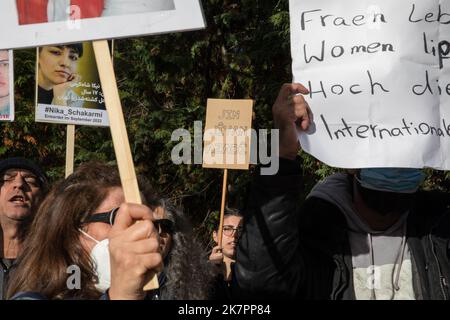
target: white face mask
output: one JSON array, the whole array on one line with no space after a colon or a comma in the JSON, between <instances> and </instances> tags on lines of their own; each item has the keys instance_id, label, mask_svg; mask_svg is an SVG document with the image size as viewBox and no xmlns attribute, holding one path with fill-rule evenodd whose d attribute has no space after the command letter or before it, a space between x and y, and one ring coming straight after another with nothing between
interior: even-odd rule
<instances>
[{"instance_id":1,"label":"white face mask","mask_svg":"<svg viewBox=\"0 0 450 320\"><path fill-rule=\"evenodd\" d=\"M110 286L111 275L110 266L109 241L109 239L98 241L82 230L80 230L81 233L96 243L90 254L91 258L95 264L95 268L98 279L98 282L95 286L98 290L104 293Z\"/></svg>"}]
</instances>

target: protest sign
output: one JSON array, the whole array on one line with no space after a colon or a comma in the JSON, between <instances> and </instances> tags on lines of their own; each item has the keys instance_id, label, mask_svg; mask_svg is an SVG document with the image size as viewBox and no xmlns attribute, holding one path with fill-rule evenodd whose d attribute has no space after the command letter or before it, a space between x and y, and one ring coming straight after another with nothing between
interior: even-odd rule
<instances>
[{"instance_id":1,"label":"protest sign","mask_svg":"<svg viewBox=\"0 0 450 320\"><path fill-rule=\"evenodd\" d=\"M13 60L13 54L12 50L0 50L0 121L14 121L14 83Z\"/></svg>"},{"instance_id":2,"label":"protest sign","mask_svg":"<svg viewBox=\"0 0 450 320\"><path fill-rule=\"evenodd\" d=\"M57 43L61 44L103 39L108 39L157 34L176 31L184 31L204 28L205 24L199 0L2 0L0 15L0 30L9 32L0 32L0 49L7 49L43 46Z\"/></svg>"},{"instance_id":3,"label":"protest sign","mask_svg":"<svg viewBox=\"0 0 450 320\"><path fill-rule=\"evenodd\" d=\"M248 170L250 159L251 131L253 100L236 100L214 99L208 99L204 139L203 168L211 168L234 169Z\"/></svg>"},{"instance_id":4,"label":"protest sign","mask_svg":"<svg viewBox=\"0 0 450 320\"><path fill-rule=\"evenodd\" d=\"M314 114L314 122L309 132L300 134L300 141L303 149L322 161L333 166L347 168L376 167L429 167L450 170L450 1L374 0L368 8L367 3L356 0L337 1L317 0L290 0L292 65L294 82L302 83L311 92L305 97Z\"/></svg>"},{"instance_id":5,"label":"protest sign","mask_svg":"<svg viewBox=\"0 0 450 320\"><path fill-rule=\"evenodd\" d=\"M222 188L221 207L219 221L218 246L222 246L223 225L226 200L227 188L228 169L233 169L248 170L250 161L251 143L252 113L254 100L207 99L207 107L204 139L203 168L217 168L224 169Z\"/></svg>"},{"instance_id":6,"label":"protest sign","mask_svg":"<svg viewBox=\"0 0 450 320\"><path fill-rule=\"evenodd\" d=\"M37 51L36 76L36 111L35 118L36 122L45 122L80 125L103 126L108 126L109 122L92 45L90 42L65 45L57 45L40 47Z\"/></svg>"}]
</instances>

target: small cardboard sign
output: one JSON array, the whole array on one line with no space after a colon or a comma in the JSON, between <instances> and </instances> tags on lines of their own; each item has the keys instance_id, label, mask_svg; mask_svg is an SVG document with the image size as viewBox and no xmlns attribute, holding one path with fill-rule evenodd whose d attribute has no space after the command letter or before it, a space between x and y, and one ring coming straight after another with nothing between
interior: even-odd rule
<instances>
[{"instance_id":1,"label":"small cardboard sign","mask_svg":"<svg viewBox=\"0 0 450 320\"><path fill-rule=\"evenodd\" d=\"M227 169L248 170L250 160L252 113L254 100L236 100L214 99L208 99L207 104L206 123L204 137L203 164L203 168L216 168Z\"/></svg>"}]
</instances>

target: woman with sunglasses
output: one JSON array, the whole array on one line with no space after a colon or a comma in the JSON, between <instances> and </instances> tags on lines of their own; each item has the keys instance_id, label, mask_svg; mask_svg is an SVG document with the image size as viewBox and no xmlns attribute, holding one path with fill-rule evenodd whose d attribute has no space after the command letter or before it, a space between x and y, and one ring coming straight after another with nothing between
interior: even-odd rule
<instances>
[{"instance_id":1,"label":"woman with sunglasses","mask_svg":"<svg viewBox=\"0 0 450 320\"><path fill-rule=\"evenodd\" d=\"M23 246L23 251L17 262L17 267L11 274L7 296L17 299L96 299L100 298L121 299L141 299L145 297L145 293L142 289L149 279L150 274L161 271L162 263L157 232L152 220L154 220L153 212L147 206L125 203L119 176L116 170L104 164L91 162L83 165L65 180L55 185L40 207Z\"/></svg>"},{"instance_id":2,"label":"woman with sunglasses","mask_svg":"<svg viewBox=\"0 0 450 320\"><path fill-rule=\"evenodd\" d=\"M155 226L159 231L160 241L160 251L162 255L164 263L164 271L158 275L160 288L152 292L148 298L155 300L204 300L209 298L214 275L213 271L206 258L207 254L203 247L196 239L193 232L194 230L187 218L183 213L167 200L158 198L148 194L145 195L149 206L153 209L155 218L154 222Z\"/></svg>"}]
</instances>

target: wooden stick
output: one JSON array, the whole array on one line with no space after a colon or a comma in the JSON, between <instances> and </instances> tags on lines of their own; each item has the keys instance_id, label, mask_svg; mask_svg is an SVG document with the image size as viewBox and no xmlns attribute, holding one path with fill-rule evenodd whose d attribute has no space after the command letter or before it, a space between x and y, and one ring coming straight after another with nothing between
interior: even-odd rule
<instances>
[{"instance_id":1,"label":"wooden stick","mask_svg":"<svg viewBox=\"0 0 450 320\"><path fill-rule=\"evenodd\" d=\"M123 190L127 202L140 204L142 203L140 194L129 142L126 128L120 99L110 53L107 40L101 40L97 41L92 41L99 73L109 119L111 132L117 161ZM159 287L157 276L154 274L149 282L144 288L144 290L152 290Z\"/></svg>"},{"instance_id":2,"label":"wooden stick","mask_svg":"<svg viewBox=\"0 0 450 320\"><path fill-rule=\"evenodd\" d=\"M226 199L227 185L227 181L228 169L224 169L223 183L222 194L221 206L220 219L219 227L218 242L218 246L222 246L223 226L224 219L224 215Z\"/></svg>"},{"instance_id":3,"label":"wooden stick","mask_svg":"<svg viewBox=\"0 0 450 320\"><path fill-rule=\"evenodd\" d=\"M74 170L74 159L75 137L75 125L67 125L66 149L66 166L65 175L66 179L70 174L72 174Z\"/></svg>"}]
</instances>

